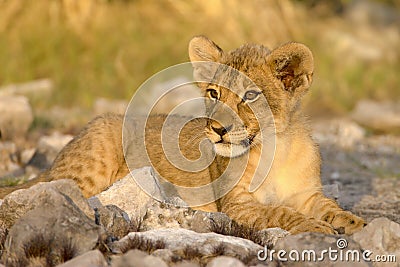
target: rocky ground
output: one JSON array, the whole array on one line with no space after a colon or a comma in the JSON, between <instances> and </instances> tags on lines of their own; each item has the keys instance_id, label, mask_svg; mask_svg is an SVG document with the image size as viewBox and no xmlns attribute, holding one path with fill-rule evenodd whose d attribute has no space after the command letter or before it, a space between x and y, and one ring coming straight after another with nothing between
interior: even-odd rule
<instances>
[{"instance_id":1,"label":"rocky ground","mask_svg":"<svg viewBox=\"0 0 400 267\"><path fill-rule=\"evenodd\" d=\"M106 191L88 200L84 199L74 182L62 180L55 182L40 184L29 189L17 191L7 196L0 205L0 236L1 262L7 266L92 266L306 266L320 266L318 261L298 261L263 258L270 249L290 251L313 249L318 253L327 248L337 249L341 238L345 240L346 246L342 251L354 250L360 253L370 250L376 255L395 255L398 262L387 262L385 266L399 266L400 257L400 136L373 129L354 117L313 120L314 137L320 146L323 159L322 178L326 194L337 199L342 206L366 219L369 225L360 232L352 236L330 236L308 233L292 236L280 229L268 229L258 232L238 226L223 214L201 212L182 207L180 199L165 199L164 203L157 202L142 192L129 176L118 182ZM41 136L35 140L21 141L28 128L25 124L33 121L28 115L20 124L12 124L10 128L13 132L3 132L3 138L0 142L0 174L3 184L13 184L13 176L33 177L40 169L48 166L58 152L73 136L57 133ZM156 183L149 168L135 171L135 175ZM338 260L332 261L326 257L321 262L327 266L347 266L348 262ZM350 262L356 266L382 266L375 263L362 260ZM30 109L19 108L19 116ZM0 120L0 125L8 120L4 115ZM16 138L8 138L14 134ZM23 105L24 101L16 102Z\"/></svg>"},{"instance_id":2,"label":"rocky ground","mask_svg":"<svg viewBox=\"0 0 400 267\"><path fill-rule=\"evenodd\" d=\"M322 177L324 185L338 185L338 201L345 208L353 211L369 221L375 218L384 216L400 224L400 136L391 135L387 134L381 135L368 134L366 130L355 123L347 119L334 119L314 123L315 136L320 145L323 160L322 169Z\"/></svg>"}]
</instances>

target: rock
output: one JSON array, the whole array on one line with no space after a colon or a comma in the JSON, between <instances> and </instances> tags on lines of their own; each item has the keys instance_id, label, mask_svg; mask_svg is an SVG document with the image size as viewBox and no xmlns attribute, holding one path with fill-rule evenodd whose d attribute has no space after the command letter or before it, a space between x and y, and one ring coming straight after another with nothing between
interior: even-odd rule
<instances>
[{"instance_id":1,"label":"rock","mask_svg":"<svg viewBox=\"0 0 400 267\"><path fill-rule=\"evenodd\" d=\"M2 86L0 88L0 97L6 96L21 95L28 97L30 99L42 99L49 96L54 87L54 82L50 79L37 79L39 80L34 80L23 83L13 84Z\"/></svg>"},{"instance_id":2,"label":"rock","mask_svg":"<svg viewBox=\"0 0 400 267\"><path fill-rule=\"evenodd\" d=\"M38 194L33 194L31 201L36 202L36 206L22 215L15 222L10 229L4 246L6 251L3 258L8 264L12 265L16 262L32 262L36 258L46 259L46 262L52 262L52 265L58 264L91 250L104 243L106 238L104 231L100 226L95 224L95 221L87 216L75 203L72 199L77 196L71 196L53 188L40 191ZM30 190L21 190L27 194ZM7 217L2 212L3 218ZM1 207L4 213L3 207L5 203ZM7 222L12 221L7 218Z\"/></svg>"},{"instance_id":3,"label":"rock","mask_svg":"<svg viewBox=\"0 0 400 267\"><path fill-rule=\"evenodd\" d=\"M142 251L136 249L134 250L129 250L128 252L121 256L113 260L111 266L114 267L134 267L138 266L145 267L168 267L168 265L162 260L154 256L148 254Z\"/></svg>"},{"instance_id":4,"label":"rock","mask_svg":"<svg viewBox=\"0 0 400 267\"><path fill-rule=\"evenodd\" d=\"M260 245L269 247L274 245L279 239L284 237L290 233L280 228L274 228L264 229L260 231L256 231L252 229L241 226L232 221L226 214L219 212L210 213L208 212L196 211L190 224L190 229L200 233L214 232L220 234L239 237L248 239Z\"/></svg>"},{"instance_id":5,"label":"rock","mask_svg":"<svg viewBox=\"0 0 400 267\"><path fill-rule=\"evenodd\" d=\"M220 256L215 258L208 263L206 267L217 267L221 266L228 267L245 267L245 265L239 260L235 258L226 256Z\"/></svg>"},{"instance_id":6,"label":"rock","mask_svg":"<svg viewBox=\"0 0 400 267\"><path fill-rule=\"evenodd\" d=\"M18 170L20 167L18 164L17 147L15 143L8 141L4 142L0 142L0 177L1 177L11 172Z\"/></svg>"},{"instance_id":7,"label":"rock","mask_svg":"<svg viewBox=\"0 0 400 267\"><path fill-rule=\"evenodd\" d=\"M113 238L119 239L123 237L129 233L131 229L130 221L128 215L122 210L116 206L112 205L108 205L104 207L96 208L97 210L100 221L100 225L104 227L108 235Z\"/></svg>"},{"instance_id":8,"label":"rock","mask_svg":"<svg viewBox=\"0 0 400 267\"><path fill-rule=\"evenodd\" d=\"M143 181L149 182L154 184L154 191L152 195L159 196L160 199L163 193L156 177L152 175L152 170L149 166L144 168L135 170L130 174L118 181L114 183L111 187L92 198L93 201L99 200L103 206L112 204L117 206L126 212L131 220L139 222L145 216L147 209L153 202L153 198L144 192L137 184L135 180L132 176Z\"/></svg>"},{"instance_id":9,"label":"rock","mask_svg":"<svg viewBox=\"0 0 400 267\"><path fill-rule=\"evenodd\" d=\"M0 128L1 136L3 140L8 140L17 138L25 136L30 126L33 121L33 115L31 107L27 98L23 96L0 96Z\"/></svg>"},{"instance_id":10,"label":"rock","mask_svg":"<svg viewBox=\"0 0 400 267\"><path fill-rule=\"evenodd\" d=\"M222 213L211 213L200 211L195 211L187 206L182 200L176 197L172 198L168 198L164 196L164 192L158 181L154 176L150 167L146 167L132 172L136 179L143 181L151 181L154 185L154 192L151 196L158 195L156 199L165 199L164 202L157 201L148 195L138 186L133 178L129 175L115 183L105 191L88 200L92 207L99 207L110 204L117 206L127 213L131 221L131 226L137 231L146 231L165 228L181 228L193 230L199 232L215 232L227 235L233 235L253 240L258 243L272 245L280 238L288 234L287 232L281 229L269 229L258 232L247 229L232 224L232 220L226 215Z\"/></svg>"},{"instance_id":11,"label":"rock","mask_svg":"<svg viewBox=\"0 0 400 267\"><path fill-rule=\"evenodd\" d=\"M232 219L224 213L220 212L210 212L196 211L193 216L190 229L199 233L215 232L222 234L227 234L231 232L232 228Z\"/></svg>"},{"instance_id":12,"label":"rock","mask_svg":"<svg viewBox=\"0 0 400 267\"><path fill-rule=\"evenodd\" d=\"M108 265L102 253L98 250L92 250L74 258L62 264L57 266L58 267L77 267L75 266L84 267L107 267Z\"/></svg>"},{"instance_id":13,"label":"rock","mask_svg":"<svg viewBox=\"0 0 400 267\"><path fill-rule=\"evenodd\" d=\"M376 102L369 100L364 100L358 102L356 106L352 112L352 118L358 123L373 130L380 132L389 132L393 131L398 132L400 131L400 107L399 103L389 102Z\"/></svg>"},{"instance_id":14,"label":"rock","mask_svg":"<svg viewBox=\"0 0 400 267\"><path fill-rule=\"evenodd\" d=\"M43 110L36 110L35 114L38 119L38 123L44 128L61 129L76 131L80 130L89 120L93 119L93 114L90 110L80 107L62 107L56 105Z\"/></svg>"},{"instance_id":15,"label":"rock","mask_svg":"<svg viewBox=\"0 0 400 267\"><path fill-rule=\"evenodd\" d=\"M280 228L267 228L269 229L265 229L255 232L254 236L254 241L263 246L272 247L281 239L289 235L289 232Z\"/></svg>"},{"instance_id":16,"label":"rock","mask_svg":"<svg viewBox=\"0 0 400 267\"><path fill-rule=\"evenodd\" d=\"M25 165L24 172L25 173L20 175L25 175L23 176L27 177L27 180L31 180L37 177L44 171L35 167L36 166Z\"/></svg>"},{"instance_id":17,"label":"rock","mask_svg":"<svg viewBox=\"0 0 400 267\"><path fill-rule=\"evenodd\" d=\"M6 240L9 230L2 225L0 225L0 246L4 247L4 244ZM0 251L0 259L3 252L4 251Z\"/></svg>"},{"instance_id":18,"label":"rock","mask_svg":"<svg viewBox=\"0 0 400 267\"><path fill-rule=\"evenodd\" d=\"M370 38L365 38L365 36L360 36L360 34L355 34L337 29L333 29L323 33L323 42L326 44L330 42L333 46L333 53L342 59L343 63L341 63L345 66L353 65L357 62L369 62L367 63L376 62L383 60L386 56L386 51L382 51L382 47L377 42L371 42Z\"/></svg>"},{"instance_id":19,"label":"rock","mask_svg":"<svg viewBox=\"0 0 400 267\"><path fill-rule=\"evenodd\" d=\"M161 259L166 262L176 262L176 259L179 259L179 257L173 253L170 249L160 248L159 248L155 250L150 254L156 257Z\"/></svg>"},{"instance_id":20,"label":"rock","mask_svg":"<svg viewBox=\"0 0 400 267\"><path fill-rule=\"evenodd\" d=\"M361 246L363 250L368 250L372 252L371 259L372 259L377 255L395 255L398 261L400 258L400 224L393 222L386 218L383 217L372 220L365 228L358 232L353 235L353 239L358 242ZM387 262L386 265L378 265L381 266L392 266L393 262Z\"/></svg>"},{"instance_id":21,"label":"rock","mask_svg":"<svg viewBox=\"0 0 400 267\"><path fill-rule=\"evenodd\" d=\"M189 101L197 98L198 99L202 97L201 92L198 88L191 83L191 80L186 77L182 76L168 80L155 82L153 81L151 85L148 83L143 84L147 87L140 88L135 94L134 98L140 99L138 106L135 106L135 112L142 114L151 109L152 113L164 114L168 114L175 108L179 106L179 115L196 114L201 110L204 110L204 105L202 101Z\"/></svg>"},{"instance_id":22,"label":"rock","mask_svg":"<svg viewBox=\"0 0 400 267\"><path fill-rule=\"evenodd\" d=\"M21 153L20 155L21 159L21 163L24 164L28 164L28 163L34 155L36 151L36 149L34 148L27 148L29 149L24 149Z\"/></svg>"},{"instance_id":23,"label":"rock","mask_svg":"<svg viewBox=\"0 0 400 267\"><path fill-rule=\"evenodd\" d=\"M368 222L381 217L385 217L397 223L400 223L400 195L398 189L400 186L400 179L394 178L385 177L383 178L376 178L371 181L372 188L366 193L364 193L360 201L353 206L353 211L358 214ZM382 159L382 158L375 160L378 161Z\"/></svg>"},{"instance_id":24,"label":"rock","mask_svg":"<svg viewBox=\"0 0 400 267\"><path fill-rule=\"evenodd\" d=\"M164 202L157 201L142 191L133 178L129 175L115 183L105 191L88 200L92 207L99 207L110 204L117 206L127 213L133 224L137 225L136 231L145 231L163 228L180 228L191 229L195 231L202 232L218 231L220 233L227 235L234 234L238 235L250 232L241 228L232 228L232 220L224 214L220 213L210 213L199 211L195 211L190 208L186 207L186 203L183 203L181 199L163 197L164 193L159 184L157 179L153 176L151 167L146 167L132 172L132 175L138 179L150 181L154 184L155 189L154 194L158 195L157 199L164 198ZM265 232L260 233L258 238L256 234L250 236L257 237L260 242L265 242L274 243L280 236L277 232L273 234Z\"/></svg>"},{"instance_id":25,"label":"rock","mask_svg":"<svg viewBox=\"0 0 400 267\"><path fill-rule=\"evenodd\" d=\"M339 199L339 188L338 184L333 184L329 185L324 185L323 188L323 192L325 196L332 199L336 201ZM338 172L334 172L331 176L331 179L336 180L340 177L340 174Z\"/></svg>"},{"instance_id":26,"label":"rock","mask_svg":"<svg viewBox=\"0 0 400 267\"><path fill-rule=\"evenodd\" d=\"M154 200L149 206L146 213L141 222L137 230L141 232L157 229L172 228L176 229L181 228L191 230L200 233L205 233L214 232L220 234L248 239L258 244L263 245L272 246L281 238L289 234L287 231L279 228L273 228L257 231L237 224L225 214L220 212L206 212L189 208L176 206L168 203L162 203Z\"/></svg>"},{"instance_id":27,"label":"rock","mask_svg":"<svg viewBox=\"0 0 400 267\"><path fill-rule=\"evenodd\" d=\"M265 229L261 231L256 231L237 224L225 214L220 212L206 212L198 210L196 211L190 208L177 206L167 203L162 203L154 200L148 207L145 215L139 225L137 231L143 232L156 229L173 228L177 229L180 228L191 230L200 233L216 232L220 234L234 236L248 239L258 244L272 246L281 238L289 234L288 232L278 228Z\"/></svg>"},{"instance_id":28,"label":"rock","mask_svg":"<svg viewBox=\"0 0 400 267\"><path fill-rule=\"evenodd\" d=\"M177 263L173 266L176 267L199 267L201 266L197 263L188 261L184 261Z\"/></svg>"},{"instance_id":29,"label":"rock","mask_svg":"<svg viewBox=\"0 0 400 267\"><path fill-rule=\"evenodd\" d=\"M132 232L122 239L111 244L111 248L114 253L119 253L131 249L139 248L140 250L155 251L158 249L167 249L172 251L176 257L180 257L181 260L189 260L206 258L212 255L216 256L225 255L234 256L247 261L256 259L257 252L262 249L262 246L256 244L249 240L241 238L229 236L225 236L214 233L197 233L193 231L185 229L157 229L144 232Z\"/></svg>"},{"instance_id":30,"label":"rock","mask_svg":"<svg viewBox=\"0 0 400 267\"><path fill-rule=\"evenodd\" d=\"M46 205L53 205L54 200L62 205L66 204L75 206L85 214L89 218L94 221L94 212L88 204L86 199L83 196L79 188L73 180L66 179L64 180L58 180L50 182L39 183L27 189L16 190L5 197L1 206L0 207L0 226L9 229L19 219L28 212L38 207L42 207Z\"/></svg>"},{"instance_id":31,"label":"rock","mask_svg":"<svg viewBox=\"0 0 400 267\"><path fill-rule=\"evenodd\" d=\"M128 106L128 102L124 100L114 100L102 98L99 98L95 100L93 109L95 114L98 115L111 112L111 113L124 114L127 107Z\"/></svg>"},{"instance_id":32,"label":"rock","mask_svg":"<svg viewBox=\"0 0 400 267\"><path fill-rule=\"evenodd\" d=\"M73 139L73 136L69 135L64 135L56 132L48 136L44 136L39 139L36 152L28 162L28 166L33 166L41 170L46 169L51 166L52 163L58 154L65 145Z\"/></svg>"},{"instance_id":33,"label":"rock","mask_svg":"<svg viewBox=\"0 0 400 267\"><path fill-rule=\"evenodd\" d=\"M38 144L38 151L39 151L46 154L47 158L52 161L54 160L57 155L65 145L66 145L73 139L73 135L68 135L60 134L59 132L55 132L51 135L47 136L43 136L39 139Z\"/></svg>"},{"instance_id":34,"label":"rock","mask_svg":"<svg viewBox=\"0 0 400 267\"><path fill-rule=\"evenodd\" d=\"M153 112L160 113L169 114L172 110L180 105L179 110L179 114L184 115L190 114L194 114L200 110L204 110L203 102L197 101L190 101L191 100L202 97L200 90L192 84L184 84L189 82L183 78L178 77L174 80L159 84L159 87L172 89L160 99L154 107ZM153 96L159 93L157 86L153 90ZM171 87L171 85L179 84L180 82L182 85L178 87ZM185 101L189 101L189 102L185 103Z\"/></svg>"},{"instance_id":35,"label":"rock","mask_svg":"<svg viewBox=\"0 0 400 267\"><path fill-rule=\"evenodd\" d=\"M230 227L231 223L231 219L224 213L219 212L213 213L215 212L209 212L197 211L193 214L193 218L191 224L190 230L197 231L195 232L202 233L212 232L214 231L216 227L214 226L218 225L220 229L221 228L225 228L221 231L229 231L225 229Z\"/></svg>"},{"instance_id":36,"label":"rock","mask_svg":"<svg viewBox=\"0 0 400 267\"><path fill-rule=\"evenodd\" d=\"M363 259L362 255L363 252L358 244L348 236L341 236L325 235L317 233L302 233L295 235L290 235L279 240L273 250L264 247L264 250L258 254L258 258L263 260L265 262L270 262L272 253L274 260L278 260L282 266L349 266L370 266ZM345 255L349 255L347 260ZM355 260L353 260L353 255L355 255ZM342 259L340 255L343 255ZM357 257L359 257L359 262Z\"/></svg>"},{"instance_id":37,"label":"rock","mask_svg":"<svg viewBox=\"0 0 400 267\"><path fill-rule=\"evenodd\" d=\"M361 127L355 123L347 119L331 119L333 120L317 122L313 123L313 129L314 131L313 136L317 141L319 143L325 143L337 145L343 148L349 148L353 146L358 142L362 140L365 136L365 130Z\"/></svg>"},{"instance_id":38,"label":"rock","mask_svg":"<svg viewBox=\"0 0 400 267\"><path fill-rule=\"evenodd\" d=\"M149 204L145 216L144 216L139 228L138 231L146 231L155 229L170 228L181 228L190 229L195 211L190 208L183 208L168 203L164 203L160 202L153 200L155 201L149 202Z\"/></svg>"},{"instance_id":39,"label":"rock","mask_svg":"<svg viewBox=\"0 0 400 267\"><path fill-rule=\"evenodd\" d=\"M354 147L344 149L328 142L320 142L320 148L322 157L321 176L323 184L337 184L339 188L338 201L343 208L351 211L368 221L380 217L386 217L400 224L400 196L398 189L400 185L400 179L397 178L400 171L400 137L393 135L369 135L355 143ZM329 124L321 124L321 126L328 128Z\"/></svg>"},{"instance_id":40,"label":"rock","mask_svg":"<svg viewBox=\"0 0 400 267\"><path fill-rule=\"evenodd\" d=\"M382 27L390 27L390 25L397 24L397 26L400 22L400 15L398 11L390 5L385 4L384 2L366 1L352 1L346 5L345 16L350 19L349 23L360 25L360 24L369 25L379 26L378 30Z\"/></svg>"}]
</instances>

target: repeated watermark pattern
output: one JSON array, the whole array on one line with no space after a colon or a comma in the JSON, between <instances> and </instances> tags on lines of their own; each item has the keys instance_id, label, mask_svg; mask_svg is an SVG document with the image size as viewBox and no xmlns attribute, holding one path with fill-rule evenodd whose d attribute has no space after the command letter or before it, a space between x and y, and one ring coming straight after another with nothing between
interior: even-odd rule
<instances>
[{"instance_id":1,"label":"repeated watermark pattern","mask_svg":"<svg viewBox=\"0 0 400 267\"><path fill-rule=\"evenodd\" d=\"M137 168L138 162L147 163L142 165L152 166L157 176L165 188L175 188L169 192L174 192L190 206L199 206L210 203L220 198L230 191L240 180L248 164L249 153L242 152L250 149L245 140L238 144L231 144L231 156L228 155L229 163L227 167L220 177L205 185L186 187L172 183L157 171L157 164L148 152L147 147L156 141L147 138L148 130L147 123L153 119L154 110L158 103L175 91L190 86L195 86L199 83L203 83L226 90L242 99L247 91L260 92L256 100L246 103L253 113L260 128L257 138L261 139L261 154L249 187L249 192L254 192L263 182L267 176L272 164L275 151L275 126L272 114L267 101L259 88L243 73L226 65L213 62L193 62L180 64L170 67L154 75L141 85L132 98L125 113L123 131L123 145L124 155L128 166L131 171ZM200 157L195 160L186 158L182 153L182 148L179 142L182 129L189 123L195 119L212 120L218 121L222 126L227 123L214 116L216 109L223 110L226 121L233 122L243 128L245 124L237 113L232 107L221 101L201 96L184 99L173 107L161 124L161 144L166 160L175 168L182 172L182 177L187 173L195 173L203 170L210 166L215 158L215 145L207 137L198 142ZM163 197L154 194L154 184L136 180L135 181L146 193L159 200ZM161 82L169 85L162 87L155 93L150 93L153 87L158 86ZM192 133L195 137L200 132L204 131L204 127ZM233 134L229 133L230 138L234 138Z\"/></svg>"},{"instance_id":2,"label":"repeated watermark pattern","mask_svg":"<svg viewBox=\"0 0 400 267\"><path fill-rule=\"evenodd\" d=\"M376 255L370 250L365 250L363 251L355 249L347 249L348 245L348 241L342 237L336 240L336 247L329 247L326 249L320 250L308 249L299 251L294 249L289 251L269 249L265 246L263 250L258 251L257 258L261 261L272 261L277 260L283 262L321 262L325 261L338 262L386 262L395 263L397 260L395 255Z\"/></svg>"}]
</instances>

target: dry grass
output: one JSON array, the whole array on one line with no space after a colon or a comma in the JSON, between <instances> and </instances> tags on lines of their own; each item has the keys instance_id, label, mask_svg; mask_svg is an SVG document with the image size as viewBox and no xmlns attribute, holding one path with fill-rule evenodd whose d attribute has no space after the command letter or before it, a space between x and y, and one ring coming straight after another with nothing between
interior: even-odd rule
<instances>
[{"instance_id":1,"label":"dry grass","mask_svg":"<svg viewBox=\"0 0 400 267\"><path fill-rule=\"evenodd\" d=\"M318 17L318 9L310 9L301 2L291 2L287 0L264 0L244 2L238 0L220 1L155 1L47 0L26 1L22 0L0 1L0 85L22 82L42 78L52 78L57 88L50 103L37 101L34 105L49 106L53 104L90 106L96 97L124 98L129 99L137 87L146 79L156 72L171 65L187 61L187 43L194 34L205 34L228 50L246 42L262 43L270 47L293 40L305 43L312 48L316 59L316 72L313 92L306 101L308 106L318 110L325 108L340 112L349 110L359 98L387 99L400 96L398 73L400 69L398 46L400 42L398 27L394 26L380 28L374 25L353 23L327 12ZM376 58L368 58L368 49L381 54Z\"/></svg>"},{"instance_id":2,"label":"dry grass","mask_svg":"<svg viewBox=\"0 0 400 267\"><path fill-rule=\"evenodd\" d=\"M41 233L33 236L25 243L23 245L21 249L18 253L5 251L5 253L10 253L3 259L5 260L4 265L14 267L31 266L44 266L49 267L56 266L69 260L77 256L78 254L78 250L71 240L64 238L57 240L53 237L48 236Z\"/></svg>"}]
</instances>

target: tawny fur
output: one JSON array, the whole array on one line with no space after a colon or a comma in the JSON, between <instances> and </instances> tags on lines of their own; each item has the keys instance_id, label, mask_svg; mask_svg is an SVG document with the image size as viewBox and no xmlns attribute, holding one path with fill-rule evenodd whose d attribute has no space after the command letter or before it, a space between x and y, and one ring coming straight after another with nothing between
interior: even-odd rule
<instances>
[{"instance_id":1,"label":"tawny fur","mask_svg":"<svg viewBox=\"0 0 400 267\"><path fill-rule=\"evenodd\" d=\"M313 71L313 59L310 50L302 44L290 43L271 51L261 45L245 45L233 51L226 53L206 37L199 36L192 39L189 45L189 55L192 62L201 61L219 62L238 70L247 75L261 90L267 100L273 116L276 129L276 153L270 172L260 187L251 194L248 189L259 158L262 145L259 135L260 127L246 103L239 97L223 87L204 83L198 84L206 97L210 97L209 89L215 90L220 100L234 110L243 121L244 125L233 125L233 127L254 138L253 143L245 153L237 157L250 157L244 173L238 184L225 196L214 202L197 208L209 211L222 211L240 224L258 229L280 227L294 233L304 232L343 233L350 234L362 228L365 221L349 212L342 210L337 203L323 195L320 177L320 167L321 161L318 147L313 141L305 118L299 110L301 97L306 93L311 83ZM102 191L129 172L122 149L122 131L123 117L115 114L107 114L96 118L60 152L52 167L33 181L16 187L0 188L0 196L3 197L15 189L28 187L37 182L67 178L75 180L87 198ZM225 169L230 159L223 155L231 141L228 134L221 137L213 129L224 126L210 119L196 119L185 125L180 136L181 151L188 159L195 159L199 157L196 140L206 137L215 145L217 156L208 168L196 173L190 173L179 170L168 161L163 152L160 137L161 126L165 120L165 116L151 116L149 120L145 140L152 140L146 144L153 166L163 177L177 185L188 186L200 186L216 180ZM224 109L216 109L213 116L225 117ZM147 163L137 162L132 165L139 168ZM200 133L195 139L192 133ZM130 133L134 139L135 133Z\"/></svg>"}]
</instances>

